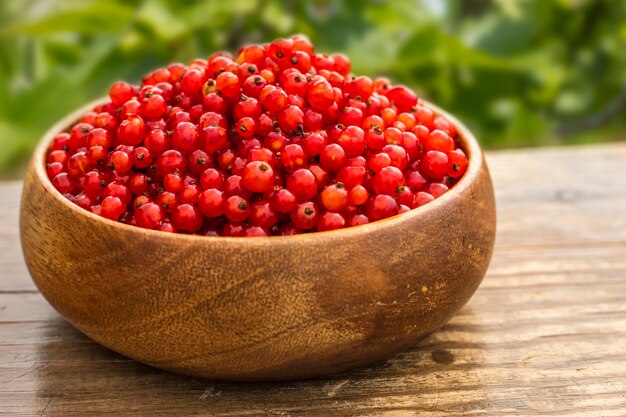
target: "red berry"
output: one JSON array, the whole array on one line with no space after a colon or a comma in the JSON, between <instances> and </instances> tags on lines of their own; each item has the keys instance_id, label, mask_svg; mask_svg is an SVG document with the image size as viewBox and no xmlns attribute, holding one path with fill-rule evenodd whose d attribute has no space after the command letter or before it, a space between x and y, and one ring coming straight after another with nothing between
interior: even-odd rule
<instances>
[{"instance_id":1,"label":"red berry","mask_svg":"<svg viewBox=\"0 0 626 417\"><path fill-rule=\"evenodd\" d=\"M325 147L320 154L320 164L326 169L330 171L337 171L340 167L344 165L346 161L346 153L341 145L335 144L330 144Z\"/></svg>"},{"instance_id":2,"label":"red berry","mask_svg":"<svg viewBox=\"0 0 626 417\"><path fill-rule=\"evenodd\" d=\"M317 192L318 186L317 181L313 173L308 169L299 169L295 171L288 177L286 182L287 188L299 201L305 201L313 198Z\"/></svg>"},{"instance_id":3,"label":"red berry","mask_svg":"<svg viewBox=\"0 0 626 417\"><path fill-rule=\"evenodd\" d=\"M282 213L288 213L292 211L297 205L297 199L295 195L287 189L282 188L274 193L271 198L271 204L274 209L275 210Z\"/></svg>"},{"instance_id":4,"label":"red berry","mask_svg":"<svg viewBox=\"0 0 626 417\"><path fill-rule=\"evenodd\" d=\"M415 203L414 203L416 207L419 207L430 202L435 200L435 198L430 194L426 192L417 192L415 196Z\"/></svg>"},{"instance_id":5,"label":"red berry","mask_svg":"<svg viewBox=\"0 0 626 417\"><path fill-rule=\"evenodd\" d=\"M211 154L222 149L228 145L228 136L227 131L223 127L211 125L211 126L204 128L200 133L200 146L207 154Z\"/></svg>"},{"instance_id":6,"label":"red berry","mask_svg":"<svg viewBox=\"0 0 626 417\"><path fill-rule=\"evenodd\" d=\"M294 144L290 144L285 146L280 156L280 160L283 166L287 172L293 172L298 169L304 166L307 160L306 154L300 145Z\"/></svg>"},{"instance_id":7,"label":"red berry","mask_svg":"<svg viewBox=\"0 0 626 417\"><path fill-rule=\"evenodd\" d=\"M150 151L150 153L153 157L157 157L170 148L170 139L166 135L164 131L160 129L154 129L149 132L146 137L144 141L144 147Z\"/></svg>"},{"instance_id":8,"label":"red berry","mask_svg":"<svg viewBox=\"0 0 626 417\"><path fill-rule=\"evenodd\" d=\"M464 152L460 149L455 149L448 154L448 165L449 163L447 174L448 175L453 178L458 178L462 176L465 172L467 168L468 162L467 158Z\"/></svg>"},{"instance_id":9,"label":"red berry","mask_svg":"<svg viewBox=\"0 0 626 417\"><path fill-rule=\"evenodd\" d=\"M317 225L317 231L326 231L339 229L345 227L345 219L341 214L332 212L325 212L319 219Z\"/></svg>"},{"instance_id":10,"label":"red berry","mask_svg":"<svg viewBox=\"0 0 626 417\"><path fill-rule=\"evenodd\" d=\"M71 129L70 134L70 138L68 142L68 147L72 150L76 150L85 146L86 146L87 140L93 128L94 127L90 124L82 122L77 124Z\"/></svg>"},{"instance_id":11,"label":"red berry","mask_svg":"<svg viewBox=\"0 0 626 417\"><path fill-rule=\"evenodd\" d=\"M368 203L367 208L367 215L370 220L375 221L379 220L396 215L398 211L398 206L396 200L392 197L388 195L383 194L379 194L371 198Z\"/></svg>"},{"instance_id":12,"label":"red berry","mask_svg":"<svg viewBox=\"0 0 626 417\"><path fill-rule=\"evenodd\" d=\"M235 131L236 129L237 134L243 137L250 137L254 135L256 130L256 123L252 117L244 117L237 121Z\"/></svg>"},{"instance_id":13,"label":"red berry","mask_svg":"<svg viewBox=\"0 0 626 417\"><path fill-rule=\"evenodd\" d=\"M216 188L211 188L202 192L199 197L198 201L199 207L203 215L210 218L218 217L224 213L224 208L225 202L224 193Z\"/></svg>"},{"instance_id":14,"label":"red berry","mask_svg":"<svg viewBox=\"0 0 626 417\"><path fill-rule=\"evenodd\" d=\"M396 167L403 171L405 170L408 165L409 159L408 155L404 148L398 145L390 144L383 147L382 151L386 153L390 156L391 160L391 165Z\"/></svg>"},{"instance_id":15,"label":"red berry","mask_svg":"<svg viewBox=\"0 0 626 417\"><path fill-rule=\"evenodd\" d=\"M395 197L399 205L403 205L407 207L414 207L414 195L409 187L402 185L397 188L395 193Z\"/></svg>"},{"instance_id":16,"label":"red berry","mask_svg":"<svg viewBox=\"0 0 626 417\"><path fill-rule=\"evenodd\" d=\"M343 210L347 206L348 202L348 193L341 182L327 186L322 192L321 195L321 200L323 205L327 210L337 212Z\"/></svg>"},{"instance_id":17,"label":"red berry","mask_svg":"<svg viewBox=\"0 0 626 417\"><path fill-rule=\"evenodd\" d=\"M172 147L177 150L183 153L190 153L199 147L199 134L195 124L188 122L180 122L174 129L171 140Z\"/></svg>"},{"instance_id":18,"label":"red berry","mask_svg":"<svg viewBox=\"0 0 626 417\"><path fill-rule=\"evenodd\" d=\"M420 167L425 174L432 179L437 180L441 180L446 174L448 170L448 157L445 153L438 151L428 151L421 162Z\"/></svg>"},{"instance_id":19,"label":"red berry","mask_svg":"<svg viewBox=\"0 0 626 417\"><path fill-rule=\"evenodd\" d=\"M276 212L269 202L263 200L257 202L252 205L249 218L249 221L251 225L260 227L266 230L268 230L274 225L278 222L278 216Z\"/></svg>"},{"instance_id":20,"label":"red berry","mask_svg":"<svg viewBox=\"0 0 626 417\"><path fill-rule=\"evenodd\" d=\"M278 113L278 121L280 128L286 131L291 132L289 131L303 130L303 120L304 114L301 109L293 105L290 105Z\"/></svg>"},{"instance_id":21,"label":"red berry","mask_svg":"<svg viewBox=\"0 0 626 417\"><path fill-rule=\"evenodd\" d=\"M47 163L46 170L48 178L52 179L57 175L62 172L63 172L64 168L63 164L59 162L55 162L51 163Z\"/></svg>"},{"instance_id":22,"label":"red berry","mask_svg":"<svg viewBox=\"0 0 626 417\"><path fill-rule=\"evenodd\" d=\"M422 189L427 182L427 180L421 175L419 171L410 171L406 176L407 180L406 181L408 186L414 191L418 191Z\"/></svg>"},{"instance_id":23,"label":"red berry","mask_svg":"<svg viewBox=\"0 0 626 417\"><path fill-rule=\"evenodd\" d=\"M96 195L101 194L104 189L106 185L106 180L105 182L101 173L97 171L92 171L85 174L83 185L83 190L87 193L91 195Z\"/></svg>"},{"instance_id":24,"label":"red berry","mask_svg":"<svg viewBox=\"0 0 626 417\"><path fill-rule=\"evenodd\" d=\"M216 79L216 88L220 93L226 97L234 97L240 94L240 82L238 77L234 74L230 72L222 72Z\"/></svg>"},{"instance_id":25,"label":"red berry","mask_svg":"<svg viewBox=\"0 0 626 417\"><path fill-rule=\"evenodd\" d=\"M106 196L102 201L100 211L100 215L111 220L117 221L120 217L125 211L125 206L120 198L113 196Z\"/></svg>"},{"instance_id":26,"label":"red berry","mask_svg":"<svg viewBox=\"0 0 626 417\"><path fill-rule=\"evenodd\" d=\"M425 142L424 146L427 151L434 150L443 152L448 153L454 150L455 145L452 139L449 134L441 130L433 130L429 135Z\"/></svg>"},{"instance_id":27,"label":"red berry","mask_svg":"<svg viewBox=\"0 0 626 417\"><path fill-rule=\"evenodd\" d=\"M301 229L306 230L314 228L317 224L319 216L318 208L314 203L309 201L310 202L305 202L298 205L295 210L292 211L290 216L291 220L295 226Z\"/></svg>"},{"instance_id":28,"label":"red berry","mask_svg":"<svg viewBox=\"0 0 626 417\"><path fill-rule=\"evenodd\" d=\"M71 178L67 173L62 172L56 175L52 180L52 184L57 190L63 194L71 193L74 188L74 182Z\"/></svg>"},{"instance_id":29,"label":"red berry","mask_svg":"<svg viewBox=\"0 0 626 417\"><path fill-rule=\"evenodd\" d=\"M189 204L181 204L173 209L171 218L174 226L180 230L192 233L196 232L201 228L203 220L202 221L202 216L199 210L196 206Z\"/></svg>"},{"instance_id":30,"label":"red berry","mask_svg":"<svg viewBox=\"0 0 626 417\"><path fill-rule=\"evenodd\" d=\"M117 136L118 140L121 144L134 146L142 142L147 134L147 128L142 118L136 115L130 116L127 119L123 120L118 129Z\"/></svg>"},{"instance_id":31,"label":"red berry","mask_svg":"<svg viewBox=\"0 0 626 417\"><path fill-rule=\"evenodd\" d=\"M272 168L267 162L259 161L252 161L245 166L242 178L242 184L251 191L260 193L271 190L273 188L274 180L274 174Z\"/></svg>"},{"instance_id":32,"label":"red berry","mask_svg":"<svg viewBox=\"0 0 626 417\"><path fill-rule=\"evenodd\" d=\"M113 104L117 106L121 106L122 105L133 97L134 93L132 86L123 81L118 81L112 85L109 91L109 96Z\"/></svg>"},{"instance_id":33,"label":"red berry","mask_svg":"<svg viewBox=\"0 0 626 417\"><path fill-rule=\"evenodd\" d=\"M363 130L359 127L355 126L347 126L342 132L338 138L337 143L343 148L345 152L347 157L354 157L360 155L364 150L366 146L366 143Z\"/></svg>"},{"instance_id":34,"label":"red berry","mask_svg":"<svg viewBox=\"0 0 626 417\"><path fill-rule=\"evenodd\" d=\"M182 76L181 81L181 89L187 94L194 95L200 93L205 80L203 72L196 68L191 68L185 72Z\"/></svg>"},{"instance_id":35,"label":"red berry","mask_svg":"<svg viewBox=\"0 0 626 417\"><path fill-rule=\"evenodd\" d=\"M202 188L207 189L214 188L219 189L223 189L224 179L224 173L214 168L208 168L201 174L200 181Z\"/></svg>"},{"instance_id":36,"label":"red berry","mask_svg":"<svg viewBox=\"0 0 626 417\"><path fill-rule=\"evenodd\" d=\"M407 112L411 111L413 107L417 104L417 99L416 95L412 91L407 88L403 86L399 86L391 89L387 92L386 97L390 100L391 104L396 106L400 112Z\"/></svg>"},{"instance_id":37,"label":"red berry","mask_svg":"<svg viewBox=\"0 0 626 417\"><path fill-rule=\"evenodd\" d=\"M434 197L437 198L442 195L447 191L448 191L448 187L444 184L440 183L431 183L428 187L427 191L430 194Z\"/></svg>"},{"instance_id":38,"label":"red berry","mask_svg":"<svg viewBox=\"0 0 626 417\"><path fill-rule=\"evenodd\" d=\"M318 81L311 86L308 91L307 100L310 105L314 108L319 110L323 110L327 108L333 104L335 96L334 95L334 91L331 85L326 81Z\"/></svg>"},{"instance_id":39,"label":"red berry","mask_svg":"<svg viewBox=\"0 0 626 417\"><path fill-rule=\"evenodd\" d=\"M398 187L404 184L405 180L403 173L396 167L392 166L388 166L381 169L373 178L373 186L375 193L382 194L394 195Z\"/></svg>"},{"instance_id":40,"label":"red berry","mask_svg":"<svg viewBox=\"0 0 626 417\"><path fill-rule=\"evenodd\" d=\"M358 185L363 184L366 173L367 172L364 166L357 165L343 166L337 173L336 180L343 183L346 188L350 189Z\"/></svg>"},{"instance_id":41,"label":"red berry","mask_svg":"<svg viewBox=\"0 0 626 417\"><path fill-rule=\"evenodd\" d=\"M148 184L152 181L146 174L140 173L132 175L129 181L129 186L132 193L136 195L141 195L145 193L148 189ZM104 188L107 184L101 180L101 186Z\"/></svg>"},{"instance_id":42,"label":"red berry","mask_svg":"<svg viewBox=\"0 0 626 417\"><path fill-rule=\"evenodd\" d=\"M151 202L147 202L149 203L143 204L134 210L134 216L137 226L149 229L154 229L161 224L162 221L164 220L165 214L161 206Z\"/></svg>"},{"instance_id":43,"label":"red berry","mask_svg":"<svg viewBox=\"0 0 626 417\"><path fill-rule=\"evenodd\" d=\"M242 197L238 195L232 195L226 200L225 205L224 212L226 216L230 220L234 222L241 222L245 221L248 217L250 213L250 209L248 201Z\"/></svg>"},{"instance_id":44,"label":"red berry","mask_svg":"<svg viewBox=\"0 0 626 417\"><path fill-rule=\"evenodd\" d=\"M277 39L270 44L267 50L267 55L278 63L282 63L283 61L287 61L291 54L293 46L293 40L289 39Z\"/></svg>"},{"instance_id":45,"label":"red berry","mask_svg":"<svg viewBox=\"0 0 626 417\"><path fill-rule=\"evenodd\" d=\"M267 233L264 228L263 228L259 226L249 226L244 228L243 235L241 236L250 237L260 237L267 236Z\"/></svg>"},{"instance_id":46,"label":"red berry","mask_svg":"<svg viewBox=\"0 0 626 417\"><path fill-rule=\"evenodd\" d=\"M167 109L167 104L164 98L160 95L152 94L142 100L139 109L139 113L143 116L149 118L157 118L161 117L166 113Z\"/></svg>"},{"instance_id":47,"label":"red berry","mask_svg":"<svg viewBox=\"0 0 626 417\"><path fill-rule=\"evenodd\" d=\"M380 150L387 144L384 133L378 126L369 129L367 132L365 137L367 146L374 150Z\"/></svg>"},{"instance_id":48,"label":"red berry","mask_svg":"<svg viewBox=\"0 0 626 417\"><path fill-rule=\"evenodd\" d=\"M287 106L287 102L288 98L286 93L283 90L272 85L268 85L262 89L260 94L259 99L263 107L271 113L275 114Z\"/></svg>"},{"instance_id":49,"label":"red berry","mask_svg":"<svg viewBox=\"0 0 626 417\"><path fill-rule=\"evenodd\" d=\"M82 176L89 171L90 167L90 161L88 156L86 152L77 152L68 159L67 164L67 171L72 177L77 178Z\"/></svg>"},{"instance_id":50,"label":"red berry","mask_svg":"<svg viewBox=\"0 0 626 417\"><path fill-rule=\"evenodd\" d=\"M390 156L386 153L381 152L372 156L367 162L368 167L375 173L379 172L383 168L391 165L391 160Z\"/></svg>"},{"instance_id":51,"label":"red berry","mask_svg":"<svg viewBox=\"0 0 626 417\"><path fill-rule=\"evenodd\" d=\"M185 168L186 164L186 160L179 151L175 150L169 150L165 152L158 158L156 163L159 174L163 177L168 174L176 171L183 172Z\"/></svg>"},{"instance_id":52,"label":"red berry","mask_svg":"<svg viewBox=\"0 0 626 417\"><path fill-rule=\"evenodd\" d=\"M363 204L367 202L369 197L368 191L365 187L361 185L357 185L350 190L348 198L349 204L354 206L358 206Z\"/></svg>"}]
</instances>

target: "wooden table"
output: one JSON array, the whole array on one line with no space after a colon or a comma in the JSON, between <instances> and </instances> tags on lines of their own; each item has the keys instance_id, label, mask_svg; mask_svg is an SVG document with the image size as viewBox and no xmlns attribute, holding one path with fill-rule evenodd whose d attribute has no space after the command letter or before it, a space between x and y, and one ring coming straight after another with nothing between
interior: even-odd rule
<instances>
[{"instance_id":1,"label":"wooden table","mask_svg":"<svg viewBox=\"0 0 626 417\"><path fill-rule=\"evenodd\" d=\"M17 220L20 182L0 184L0 416L83 416L120 414L138 416L240 416L263 415L288 416L446 416L467 415L626 416L626 143L600 146L497 152L487 154L497 192L499 223L496 249L491 267L481 287L465 308L442 329L424 340L419 346L376 365L321 380L273 384L240 384L213 382L165 373L132 361L99 346L69 326L43 299L28 276L20 251Z\"/></svg>"}]
</instances>

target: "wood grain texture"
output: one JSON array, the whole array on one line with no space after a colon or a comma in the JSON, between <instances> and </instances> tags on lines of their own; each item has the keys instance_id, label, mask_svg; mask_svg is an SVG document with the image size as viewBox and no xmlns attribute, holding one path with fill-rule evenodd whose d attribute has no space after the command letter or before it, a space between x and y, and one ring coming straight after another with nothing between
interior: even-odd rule
<instances>
[{"instance_id":1,"label":"wood grain texture","mask_svg":"<svg viewBox=\"0 0 626 417\"><path fill-rule=\"evenodd\" d=\"M444 327L422 341L419 346L381 363L319 380L289 383L219 383L165 373L122 357L94 343L67 324L29 284L30 279L21 264L17 233L18 183L0 185L2 208L0 235L4 246L0 254L0 416L63 416L72 417L98 415L164 416L374 416L395 417L424 416L626 416L626 177L618 175L626 162L626 144L600 146L499 152L487 154L494 181L499 213L498 233L493 261L482 285L468 304Z\"/></svg>"},{"instance_id":2,"label":"wood grain texture","mask_svg":"<svg viewBox=\"0 0 626 417\"><path fill-rule=\"evenodd\" d=\"M24 256L30 272L41 293L62 316L88 336L115 351L143 363L182 374L234 381L276 381L317 377L368 364L415 345L417 341L444 325L472 296L487 270L495 240L495 207L491 180L480 148L470 132L447 114L457 127L459 140L468 156L468 169L458 183L437 200L404 214L362 226L335 231L284 237L230 238L164 233L113 222L77 207L54 189L45 172L45 154L52 138L77 120L72 114L42 138L26 176L20 221ZM80 114L94 107L89 104Z\"/></svg>"}]
</instances>

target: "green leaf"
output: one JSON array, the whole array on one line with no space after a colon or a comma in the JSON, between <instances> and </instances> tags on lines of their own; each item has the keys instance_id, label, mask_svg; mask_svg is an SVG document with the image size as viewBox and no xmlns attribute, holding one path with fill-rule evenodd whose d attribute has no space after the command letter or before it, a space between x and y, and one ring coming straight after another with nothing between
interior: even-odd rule
<instances>
[{"instance_id":1,"label":"green leaf","mask_svg":"<svg viewBox=\"0 0 626 417\"><path fill-rule=\"evenodd\" d=\"M100 1L77 10L62 10L56 13L45 15L39 19L23 21L8 25L0 31L1 34L45 35L60 32L72 32L84 34L93 34L116 31L125 28L134 16L134 8L113 2Z\"/></svg>"}]
</instances>

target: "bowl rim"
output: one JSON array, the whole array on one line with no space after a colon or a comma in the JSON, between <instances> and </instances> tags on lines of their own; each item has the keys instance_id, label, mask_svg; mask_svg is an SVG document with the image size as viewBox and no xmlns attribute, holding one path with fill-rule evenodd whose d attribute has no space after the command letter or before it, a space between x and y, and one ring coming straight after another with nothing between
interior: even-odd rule
<instances>
[{"instance_id":1,"label":"bowl rim","mask_svg":"<svg viewBox=\"0 0 626 417\"><path fill-rule=\"evenodd\" d=\"M55 135L66 130L85 113L92 110L95 106L107 101L105 96L82 106L69 114L53 125L41 138L35 149L31 163L31 167L37 179L46 191L75 215L84 216L96 222L102 222L110 228L117 228L123 233L133 233L148 238L158 238L167 240L192 243L205 242L252 246L265 246L270 242L274 244L286 244L297 241L302 243L343 238L355 238L393 227L409 220L424 216L438 209L465 192L478 180L483 163L483 153L476 139L470 130L458 119L439 107L425 100L420 99L421 103L433 110L435 114L443 116L455 124L461 145L468 158L468 165L466 171L459 181L448 191L433 201L404 213L366 224L341 229L284 236L239 237L209 236L166 232L144 228L115 221L102 217L84 209L69 200L54 187L45 170L45 160L46 152Z\"/></svg>"}]
</instances>

